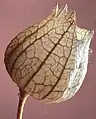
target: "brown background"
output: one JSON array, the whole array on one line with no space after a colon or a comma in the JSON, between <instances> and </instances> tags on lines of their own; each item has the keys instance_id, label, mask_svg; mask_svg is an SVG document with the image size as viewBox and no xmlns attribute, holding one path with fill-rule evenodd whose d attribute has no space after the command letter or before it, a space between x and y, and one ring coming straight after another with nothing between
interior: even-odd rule
<instances>
[{"instance_id":1,"label":"brown background","mask_svg":"<svg viewBox=\"0 0 96 119\"><path fill-rule=\"evenodd\" d=\"M4 0L0 0L0 119L15 119L17 106L18 98L18 89L16 85L11 80L6 71L4 66L3 59L4 52L7 45L14 36L19 32L30 25L35 23L43 19L51 12L53 7L56 5L57 1L55 0ZM73 98L66 102L63 102L59 104L54 104L48 105L42 104L35 100L31 97L29 98L24 111L24 119L96 119L96 77L95 79L96 71L96 33L92 41L91 48L93 51L92 55L89 61L88 73L82 87L81 88L78 92ZM77 11L77 24L81 27L82 27L90 29L95 29L96 27L96 0L58 0L59 5L63 5L63 4L67 3L70 9L73 9ZM47 114L45 113L45 109L47 110Z\"/></svg>"}]
</instances>

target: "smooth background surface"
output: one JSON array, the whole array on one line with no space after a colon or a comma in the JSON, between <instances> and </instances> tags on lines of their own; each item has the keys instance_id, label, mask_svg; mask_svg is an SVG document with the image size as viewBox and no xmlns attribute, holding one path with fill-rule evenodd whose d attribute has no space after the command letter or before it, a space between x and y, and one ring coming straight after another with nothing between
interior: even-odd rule
<instances>
[{"instance_id":1,"label":"smooth background surface","mask_svg":"<svg viewBox=\"0 0 96 119\"><path fill-rule=\"evenodd\" d=\"M16 119L16 112L18 100L18 89L14 82L11 80L6 71L4 66L3 59L4 52L7 45L14 36L19 32L30 25L36 23L41 20L45 18L52 10L55 6L57 2L56 0L4 0L0 0L0 119ZM66 102L63 102L59 104L54 104L48 105L42 104L35 100L31 97L29 98L24 111L24 119L95 119L96 117L96 77L95 79L96 73L96 33L92 41L91 48L93 51L92 55L89 61L88 73L82 87L81 88L78 92L73 98ZM89 29L96 29L96 0L58 0L59 5L63 5L63 4L67 3L70 9L73 9L77 11L77 24L81 27L83 27ZM47 109L47 113L46 115L46 111Z\"/></svg>"}]
</instances>

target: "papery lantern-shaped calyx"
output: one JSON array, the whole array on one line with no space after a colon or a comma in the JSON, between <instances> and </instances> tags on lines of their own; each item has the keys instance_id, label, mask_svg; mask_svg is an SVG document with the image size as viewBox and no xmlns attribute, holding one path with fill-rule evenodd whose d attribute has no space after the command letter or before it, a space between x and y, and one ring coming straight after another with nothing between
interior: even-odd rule
<instances>
[{"instance_id":1,"label":"papery lantern-shaped calyx","mask_svg":"<svg viewBox=\"0 0 96 119\"><path fill-rule=\"evenodd\" d=\"M68 11L67 6L64 8L58 9L58 7L54 10L53 10L52 14L38 24L29 27L23 31L21 32L11 41L6 50L5 57L5 62L6 68L13 81L19 86L19 88L26 92L30 95L39 100L43 100L47 103L52 103L57 102L64 101L72 97L77 91L80 87L85 77L87 70L88 60L89 48L92 37L94 32L84 29L82 29L76 26L76 15L75 11Z\"/></svg>"}]
</instances>

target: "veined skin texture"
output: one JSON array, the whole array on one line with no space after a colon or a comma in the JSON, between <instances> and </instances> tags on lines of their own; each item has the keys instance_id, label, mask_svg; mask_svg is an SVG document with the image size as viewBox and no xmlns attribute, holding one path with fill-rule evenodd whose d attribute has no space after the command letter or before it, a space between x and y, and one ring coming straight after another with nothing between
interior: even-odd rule
<instances>
[{"instance_id":1,"label":"veined skin texture","mask_svg":"<svg viewBox=\"0 0 96 119\"><path fill-rule=\"evenodd\" d=\"M31 26L19 33L10 43L7 48L5 53L5 57L4 61L5 61L6 68L13 81L19 86L19 88L25 91L34 98L42 101L46 103L56 103L70 99L78 90L82 84L83 81L87 72L88 58L90 42L91 42L94 32L89 30L79 28L76 24L76 12L74 11L68 11L67 4L66 6L59 9L57 4L56 10L55 8L52 13L45 19L39 23Z\"/></svg>"}]
</instances>

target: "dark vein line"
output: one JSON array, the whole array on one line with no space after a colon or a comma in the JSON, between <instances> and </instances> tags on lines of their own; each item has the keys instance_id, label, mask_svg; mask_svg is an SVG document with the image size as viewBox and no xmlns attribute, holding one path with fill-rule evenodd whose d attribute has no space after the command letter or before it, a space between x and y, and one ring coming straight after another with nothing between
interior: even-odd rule
<instances>
[{"instance_id":1,"label":"dark vein line","mask_svg":"<svg viewBox=\"0 0 96 119\"><path fill-rule=\"evenodd\" d=\"M72 48L72 44L71 47L69 55L66 61L64 66L58 79L55 84L52 88L46 95L42 97L42 99L46 98L49 94L51 94L54 89L60 80L66 66L68 61L71 54ZM73 41L72 39L72 43L73 45ZM74 38L73 37L73 39L74 39ZM66 89L66 88L65 87L65 89Z\"/></svg>"}]
</instances>

